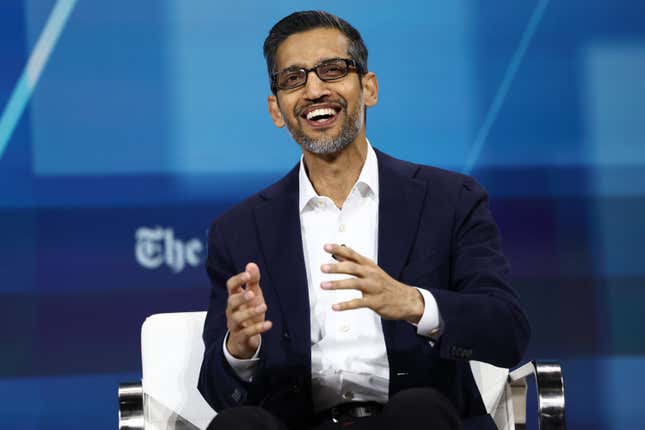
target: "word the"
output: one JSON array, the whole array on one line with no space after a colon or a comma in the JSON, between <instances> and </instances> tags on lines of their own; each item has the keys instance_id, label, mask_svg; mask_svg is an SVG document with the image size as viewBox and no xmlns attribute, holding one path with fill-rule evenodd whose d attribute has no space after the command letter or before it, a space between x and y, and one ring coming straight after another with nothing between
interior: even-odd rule
<instances>
[{"instance_id":1,"label":"word the","mask_svg":"<svg viewBox=\"0 0 645 430\"><path fill-rule=\"evenodd\" d=\"M172 228L154 227L156 228L140 227L135 232L136 243L135 248L135 254L137 262L146 269L156 269L165 264L175 273L181 272L187 265L194 267L200 265L201 261L200 253L203 251L204 247L200 240L195 238L185 241L176 238Z\"/></svg>"}]
</instances>

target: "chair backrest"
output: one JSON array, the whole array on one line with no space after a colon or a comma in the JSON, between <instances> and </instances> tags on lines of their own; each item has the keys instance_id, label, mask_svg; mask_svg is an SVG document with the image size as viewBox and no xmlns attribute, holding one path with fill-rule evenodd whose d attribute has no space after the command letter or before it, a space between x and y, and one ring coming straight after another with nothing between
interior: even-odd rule
<instances>
[{"instance_id":1,"label":"chair backrest","mask_svg":"<svg viewBox=\"0 0 645 430\"><path fill-rule=\"evenodd\" d=\"M142 355L143 389L146 396L145 407L146 429L174 429L181 422L183 428L205 429L216 413L206 402L196 388L204 349L202 334L206 312L156 314L147 318L142 327ZM499 429L513 429L512 407L510 411L510 398L507 394L508 369L496 367L486 363L470 361L473 375L487 410L493 417Z\"/></svg>"},{"instance_id":2,"label":"chair backrest","mask_svg":"<svg viewBox=\"0 0 645 430\"><path fill-rule=\"evenodd\" d=\"M143 324L141 332L142 352L142 385L145 396L144 410L146 429L159 429L192 428L205 429L216 414L196 389L204 350L202 335L206 312L156 314L148 317Z\"/></svg>"}]
</instances>

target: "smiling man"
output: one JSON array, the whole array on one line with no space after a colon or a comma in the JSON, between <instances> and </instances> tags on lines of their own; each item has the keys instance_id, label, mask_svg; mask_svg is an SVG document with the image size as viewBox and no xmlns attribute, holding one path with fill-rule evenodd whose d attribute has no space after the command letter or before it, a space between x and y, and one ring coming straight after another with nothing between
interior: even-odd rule
<instances>
[{"instance_id":1,"label":"smiling man","mask_svg":"<svg viewBox=\"0 0 645 430\"><path fill-rule=\"evenodd\" d=\"M378 78L367 68L367 50L358 31L342 19L324 12L310 11L291 14L273 27L263 45L273 93L268 98L269 113L276 127L285 127L302 150L302 159L282 180L253 196L218 218L210 228L207 270L212 283L212 293L203 335L206 348L198 386L204 397L219 413L210 427L218 429L278 429L371 428L494 429L494 423L486 413L467 360L478 360L509 368L519 362L529 339L529 325L508 280L508 265L501 252L499 234L488 208L486 193L471 177L395 159L373 148L366 138L366 108L378 103Z\"/></svg>"}]
</instances>

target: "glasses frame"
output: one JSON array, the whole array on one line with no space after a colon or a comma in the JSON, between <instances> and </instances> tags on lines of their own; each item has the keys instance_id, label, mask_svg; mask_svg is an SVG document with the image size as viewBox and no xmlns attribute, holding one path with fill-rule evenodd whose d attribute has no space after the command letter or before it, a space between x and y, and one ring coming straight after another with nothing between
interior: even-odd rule
<instances>
[{"instance_id":1,"label":"glasses frame","mask_svg":"<svg viewBox=\"0 0 645 430\"><path fill-rule=\"evenodd\" d=\"M309 74L313 71L320 80L324 82L336 81L345 77L349 74L351 70L356 70L360 75L361 71L361 67L355 60L343 58L330 58L332 59L327 59L309 68L302 67L293 69L285 69L279 72L277 72L271 75L271 85L274 92L278 90L293 90L305 86L308 80ZM341 76L330 78L325 78L321 77L318 71L319 66L320 67L335 61L343 61L347 68L347 72ZM278 86L278 76L282 73L288 72L304 72L305 78L302 83L292 87L282 87Z\"/></svg>"}]
</instances>

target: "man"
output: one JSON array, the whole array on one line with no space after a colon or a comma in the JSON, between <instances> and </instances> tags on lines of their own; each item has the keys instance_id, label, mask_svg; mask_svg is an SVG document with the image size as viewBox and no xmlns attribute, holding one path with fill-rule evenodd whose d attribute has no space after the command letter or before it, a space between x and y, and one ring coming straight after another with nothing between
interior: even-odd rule
<instances>
[{"instance_id":1,"label":"man","mask_svg":"<svg viewBox=\"0 0 645 430\"><path fill-rule=\"evenodd\" d=\"M311 11L292 14L274 25L265 41L264 51L271 80L272 95L268 97L269 112L276 127L286 127L303 152L301 162L280 181L243 202L216 220L210 230L207 269L213 288L203 335L206 349L198 386L205 399L219 412L212 425L217 429L379 428L414 427L419 421L424 429L495 428L491 418L487 416L467 361L478 360L509 368L519 362L528 341L530 327L507 278L508 266L501 252L499 234L487 206L486 193L470 177L396 160L372 148L365 136L366 108L378 103L378 78L367 67L367 51L359 33L347 22L328 13Z\"/></svg>"}]
</instances>

